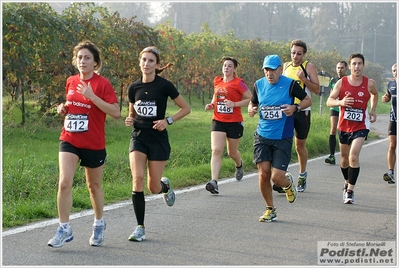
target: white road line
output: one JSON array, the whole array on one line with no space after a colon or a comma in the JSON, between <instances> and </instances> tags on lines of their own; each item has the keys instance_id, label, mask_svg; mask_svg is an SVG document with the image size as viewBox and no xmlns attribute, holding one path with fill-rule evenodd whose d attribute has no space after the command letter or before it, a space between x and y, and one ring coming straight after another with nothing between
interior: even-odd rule
<instances>
[{"instance_id":1,"label":"white road line","mask_svg":"<svg viewBox=\"0 0 399 268\"><path fill-rule=\"evenodd\" d=\"M24 232L35 229L44 227L58 223L60 219L56 219L48 220L35 223L20 227L15 228L2 232L2 237ZM131 200L122 202L106 206L104 206L104 211L108 211L131 205ZM186 188L175 191L176 195L178 194L190 192L204 189L205 184ZM71 220L76 219L94 214L92 209L69 215ZM145 198L146 202L158 199L163 197L162 194L156 194L154 195L150 195ZM218 184L223 184L228 183L236 181L234 177L218 181ZM365 144L363 147L369 146L383 142L388 139L386 138L371 143ZM312 162L318 160L323 159L327 156L323 156L308 160L308 162ZM252 177L258 173L252 173L244 176L243 180L247 178ZM299 165L297 163L293 163L290 167ZM335 153L339 155L339 152Z\"/></svg>"}]
</instances>

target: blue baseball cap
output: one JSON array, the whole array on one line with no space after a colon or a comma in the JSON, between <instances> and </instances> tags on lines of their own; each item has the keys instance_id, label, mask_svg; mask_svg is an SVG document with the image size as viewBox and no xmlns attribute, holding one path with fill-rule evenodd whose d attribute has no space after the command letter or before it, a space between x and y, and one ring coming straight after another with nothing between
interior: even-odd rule
<instances>
[{"instance_id":1,"label":"blue baseball cap","mask_svg":"<svg viewBox=\"0 0 399 268\"><path fill-rule=\"evenodd\" d=\"M273 69L274 70L278 68L280 66L282 66L282 63L278 55L269 55L265 57L264 60L262 69L267 68Z\"/></svg>"}]
</instances>

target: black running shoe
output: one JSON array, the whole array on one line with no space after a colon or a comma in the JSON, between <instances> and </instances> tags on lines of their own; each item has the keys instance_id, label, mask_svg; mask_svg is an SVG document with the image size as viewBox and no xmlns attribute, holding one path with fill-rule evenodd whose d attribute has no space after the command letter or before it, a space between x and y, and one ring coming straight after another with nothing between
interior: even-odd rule
<instances>
[{"instance_id":1,"label":"black running shoe","mask_svg":"<svg viewBox=\"0 0 399 268\"><path fill-rule=\"evenodd\" d=\"M273 187L272 187L274 191L277 191L279 193L284 193L287 192L283 189L284 188L279 186L273 185Z\"/></svg>"}]
</instances>

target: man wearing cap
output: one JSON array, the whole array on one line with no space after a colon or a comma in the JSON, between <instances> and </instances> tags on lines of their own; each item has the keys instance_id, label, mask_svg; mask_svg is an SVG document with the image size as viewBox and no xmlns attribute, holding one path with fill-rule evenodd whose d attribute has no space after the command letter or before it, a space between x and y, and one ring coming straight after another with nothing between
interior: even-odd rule
<instances>
[{"instance_id":1,"label":"man wearing cap","mask_svg":"<svg viewBox=\"0 0 399 268\"><path fill-rule=\"evenodd\" d=\"M262 222L269 222L277 220L276 208L274 207L273 200L271 179L276 186L282 187L285 191L287 200L291 203L295 201L297 193L291 174L286 172L291 159L291 155L294 132L294 114L310 106L312 103L311 99L301 87L292 79L282 75L282 64L278 55L269 55L264 58L263 67L265 76L254 83L253 94L248 107L248 115L252 118L255 114L259 114L259 120L257 128L254 134L254 163L256 163L258 168L259 184L260 191L266 203L266 210L259 220ZM300 100L299 104L294 104L294 97Z\"/></svg>"}]
</instances>

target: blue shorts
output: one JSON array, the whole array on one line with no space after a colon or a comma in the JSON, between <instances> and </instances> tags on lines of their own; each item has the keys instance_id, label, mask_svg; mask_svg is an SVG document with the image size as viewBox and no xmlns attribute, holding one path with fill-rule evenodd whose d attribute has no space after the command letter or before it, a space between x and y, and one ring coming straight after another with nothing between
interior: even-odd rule
<instances>
[{"instance_id":1,"label":"blue shorts","mask_svg":"<svg viewBox=\"0 0 399 268\"><path fill-rule=\"evenodd\" d=\"M67 152L75 154L79 157L80 161L80 166L84 166L90 168L96 168L101 166L105 164L107 155L106 154L106 150L104 149L100 150L96 150L84 149L78 148L67 142L63 141L61 141L59 147L59 152Z\"/></svg>"},{"instance_id":2,"label":"blue shorts","mask_svg":"<svg viewBox=\"0 0 399 268\"><path fill-rule=\"evenodd\" d=\"M254 163L257 164L266 161L271 162L272 167L281 170L287 171L289 164L291 160L292 146L293 139L289 138L280 140L273 140L265 138L261 136L256 132L254 134Z\"/></svg>"},{"instance_id":3,"label":"blue shorts","mask_svg":"<svg viewBox=\"0 0 399 268\"><path fill-rule=\"evenodd\" d=\"M346 132L338 131L339 135L339 140L341 144L345 144L350 145L353 140L357 138L364 137L366 141L369 131L368 129L365 129L354 132Z\"/></svg>"}]
</instances>

